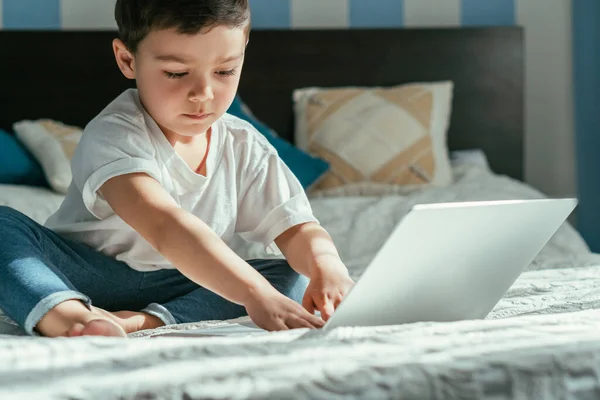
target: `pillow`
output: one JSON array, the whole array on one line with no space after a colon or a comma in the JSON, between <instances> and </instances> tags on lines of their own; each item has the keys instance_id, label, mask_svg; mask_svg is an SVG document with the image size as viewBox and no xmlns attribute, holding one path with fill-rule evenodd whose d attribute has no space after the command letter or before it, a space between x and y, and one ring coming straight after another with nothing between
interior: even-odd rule
<instances>
[{"instance_id":1,"label":"pillow","mask_svg":"<svg viewBox=\"0 0 600 400\"><path fill-rule=\"evenodd\" d=\"M4 131L0 130L0 183L5 184L27 185L34 186L45 186L46 184L43 172L41 167L35 159L17 139L16 137Z\"/></svg>"},{"instance_id":2,"label":"pillow","mask_svg":"<svg viewBox=\"0 0 600 400\"><path fill-rule=\"evenodd\" d=\"M452 171L446 142L451 110L453 82L414 83L385 88L379 87L362 88L358 87L328 88L309 87L295 90L293 95L296 124L296 143L298 147L329 162L331 167L327 174L311 189L315 191L353 185L383 187L387 185L397 185L423 187L427 185L446 186L452 183Z\"/></svg>"},{"instance_id":3,"label":"pillow","mask_svg":"<svg viewBox=\"0 0 600 400\"><path fill-rule=\"evenodd\" d=\"M40 163L50 187L55 191L59 193L66 194L72 178L70 162L82 134L82 129L77 127L69 126L59 122L47 119L43 119L34 121L26 120L15 123L13 127L18 138Z\"/></svg>"},{"instance_id":4,"label":"pillow","mask_svg":"<svg viewBox=\"0 0 600 400\"><path fill-rule=\"evenodd\" d=\"M237 94L233 102L230 106L227 112L228 113L237 117L245 120L250 123L262 134L267 138L272 137L278 137L277 133L269 127L257 119L251 110L242 100L239 94Z\"/></svg>"},{"instance_id":5,"label":"pillow","mask_svg":"<svg viewBox=\"0 0 600 400\"><path fill-rule=\"evenodd\" d=\"M454 166L459 165L463 165L468 164L477 166L492 171L486 154L482 149L466 149L464 150L455 150L450 153L451 159L451 164Z\"/></svg>"},{"instance_id":6,"label":"pillow","mask_svg":"<svg viewBox=\"0 0 600 400\"><path fill-rule=\"evenodd\" d=\"M243 102L238 94L227 112L252 124L262 135L264 135L277 151L282 160L294 174L298 179L305 190L315 184L325 173L329 168L328 163L321 159L313 156L297 148L277 135L274 131L257 119Z\"/></svg>"}]
</instances>

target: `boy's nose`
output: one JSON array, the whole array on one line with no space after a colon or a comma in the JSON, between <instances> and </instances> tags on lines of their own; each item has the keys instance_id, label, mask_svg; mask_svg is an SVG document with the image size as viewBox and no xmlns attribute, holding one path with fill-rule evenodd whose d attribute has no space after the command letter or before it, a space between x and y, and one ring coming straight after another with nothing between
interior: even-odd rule
<instances>
[{"instance_id":1,"label":"boy's nose","mask_svg":"<svg viewBox=\"0 0 600 400\"><path fill-rule=\"evenodd\" d=\"M202 102L212 100L214 96L212 89L209 85L200 85L193 88L190 92L189 97L190 101L195 102Z\"/></svg>"}]
</instances>

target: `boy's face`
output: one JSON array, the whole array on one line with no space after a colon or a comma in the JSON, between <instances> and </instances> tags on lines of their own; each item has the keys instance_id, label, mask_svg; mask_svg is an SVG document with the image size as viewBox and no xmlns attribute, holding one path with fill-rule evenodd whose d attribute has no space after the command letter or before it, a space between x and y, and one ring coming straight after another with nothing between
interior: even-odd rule
<instances>
[{"instance_id":1,"label":"boy's face","mask_svg":"<svg viewBox=\"0 0 600 400\"><path fill-rule=\"evenodd\" d=\"M148 112L168 136L192 136L205 133L216 120L227 111L236 94L244 59L244 53L247 41L247 34L243 27L234 29L223 26L216 26L210 30L193 35L180 34L175 29L152 31L140 44L134 58L124 47L118 52L119 40L115 41L115 51L118 63L125 76L136 80L141 101ZM128 64L126 52L131 57Z\"/></svg>"}]
</instances>

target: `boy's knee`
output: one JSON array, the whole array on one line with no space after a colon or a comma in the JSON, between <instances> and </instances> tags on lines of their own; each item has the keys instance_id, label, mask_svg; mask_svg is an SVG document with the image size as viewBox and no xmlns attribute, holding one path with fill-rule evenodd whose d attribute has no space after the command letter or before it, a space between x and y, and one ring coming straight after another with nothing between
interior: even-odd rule
<instances>
[{"instance_id":1,"label":"boy's knee","mask_svg":"<svg viewBox=\"0 0 600 400\"><path fill-rule=\"evenodd\" d=\"M33 221L28 217L19 211L10 207L6 206L0 206L0 232L5 233L10 230L11 232L29 230Z\"/></svg>"},{"instance_id":2,"label":"boy's knee","mask_svg":"<svg viewBox=\"0 0 600 400\"><path fill-rule=\"evenodd\" d=\"M6 215L10 215L12 213L16 212L16 210L10 207L4 205L0 205L0 216Z\"/></svg>"},{"instance_id":3,"label":"boy's knee","mask_svg":"<svg viewBox=\"0 0 600 400\"><path fill-rule=\"evenodd\" d=\"M3 206L0 206L0 221L5 222L21 220L23 220L27 218L25 215L13 208L6 206L1 205ZM1 224L0 227L1 227L6 224Z\"/></svg>"},{"instance_id":4,"label":"boy's knee","mask_svg":"<svg viewBox=\"0 0 600 400\"><path fill-rule=\"evenodd\" d=\"M290 291L289 297L300 304L301 304L305 293L309 283L309 279L303 275L297 274L297 279Z\"/></svg>"},{"instance_id":5,"label":"boy's knee","mask_svg":"<svg viewBox=\"0 0 600 400\"><path fill-rule=\"evenodd\" d=\"M289 264L286 260L283 259L279 260L251 260L250 264L257 268L262 275L281 293L285 296L301 304L307 287L309 283L309 279L303 275L296 272Z\"/></svg>"},{"instance_id":6,"label":"boy's knee","mask_svg":"<svg viewBox=\"0 0 600 400\"><path fill-rule=\"evenodd\" d=\"M289 270L286 275L286 278L280 288L278 288L285 296L301 304L306 290L309 283L309 279L305 276L300 274L295 271L288 265Z\"/></svg>"}]
</instances>

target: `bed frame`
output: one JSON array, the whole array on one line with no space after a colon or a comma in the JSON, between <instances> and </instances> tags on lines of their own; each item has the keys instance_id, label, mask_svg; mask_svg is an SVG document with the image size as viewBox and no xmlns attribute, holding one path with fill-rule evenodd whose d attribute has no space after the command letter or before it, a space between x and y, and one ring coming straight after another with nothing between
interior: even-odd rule
<instances>
[{"instance_id":1,"label":"bed frame","mask_svg":"<svg viewBox=\"0 0 600 400\"><path fill-rule=\"evenodd\" d=\"M293 142L293 113L291 95L293 89L308 86L386 86L418 81L452 80L455 85L451 123L448 136L450 150L475 148L484 149L495 172L523 180L523 33L520 27L493 28L359 29L333 30L265 30L252 32L239 91L242 97L258 118L264 121L285 138ZM0 31L0 129L10 130L14 122L22 119L53 118L69 124L83 126L122 91L135 84L122 76L114 60L111 43L117 32L103 31Z\"/></svg>"}]
</instances>

